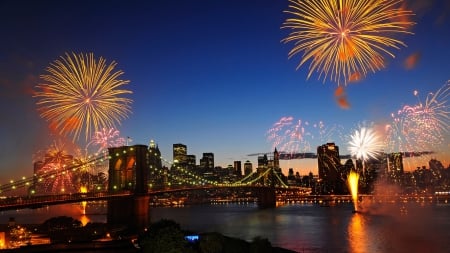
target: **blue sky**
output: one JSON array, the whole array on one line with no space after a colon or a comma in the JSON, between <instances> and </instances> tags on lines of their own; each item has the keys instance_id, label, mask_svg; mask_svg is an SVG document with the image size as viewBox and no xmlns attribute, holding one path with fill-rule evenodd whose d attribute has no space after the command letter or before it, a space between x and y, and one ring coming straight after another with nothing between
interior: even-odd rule
<instances>
[{"instance_id":1,"label":"blue sky","mask_svg":"<svg viewBox=\"0 0 450 253\"><path fill-rule=\"evenodd\" d=\"M342 125L342 134L347 135L359 124L364 121L382 124L390 121L390 114L405 105L418 103L413 91L418 90L424 100L428 92L435 92L450 79L450 4L446 1L408 1L407 5L415 12L413 34L399 37L407 46L393 51L397 58L389 58L386 69L372 73L358 83L348 85L345 90L350 106L347 110L339 107L334 96L336 83L318 81L315 75L307 80L307 64L296 71L299 57L288 59L287 54L293 45L280 42L289 32L280 28L287 16L282 12L288 8L288 0L216 0L168 1L164 0L138 1L6 1L0 2L0 20L2 35L0 46L1 123L0 128L1 150L0 179L32 175L32 155L38 150L45 150L52 141L47 132L47 124L37 113L32 91L40 81L39 77L49 64L67 52L91 53L118 63L116 68L126 72L122 77L131 81L125 88L133 91L132 114L118 126L122 136L133 138L131 144L146 144L155 139L165 159L172 160L172 144L182 143L188 146L188 153L196 155L198 162L204 152L214 152L216 165L226 166L236 160L256 162L257 157L246 154L272 151L272 145L267 139L266 133L280 118L288 116L312 124L321 121L327 126ZM293 167L303 174L316 169L316 161L291 161L282 166ZM421 54L413 69L405 69L404 61L413 54ZM326 140L337 142L342 154L347 154L346 143L335 135ZM316 139L310 143L313 153L322 142ZM443 153L450 151L447 135Z\"/></svg>"}]
</instances>

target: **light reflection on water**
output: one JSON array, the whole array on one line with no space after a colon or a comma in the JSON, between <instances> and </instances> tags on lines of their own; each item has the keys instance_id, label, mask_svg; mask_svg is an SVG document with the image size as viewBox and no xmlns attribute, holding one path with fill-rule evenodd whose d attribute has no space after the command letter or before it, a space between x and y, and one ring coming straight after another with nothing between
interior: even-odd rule
<instances>
[{"instance_id":1,"label":"light reflection on water","mask_svg":"<svg viewBox=\"0 0 450 253\"><path fill-rule=\"evenodd\" d=\"M317 205L292 204L279 207L275 209L266 209L262 210L253 205L243 205L233 204L213 206L195 206L179 208L155 208L151 211L153 222L163 218L174 219L185 228L201 232L211 232L216 231L227 235L241 238L250 241L257 236L269 239L273 245L282 247L301 252L347 252L352 253L391 252L395 253L412 252L447 252L450 245L447 241L450 236L450 206L419 205L415 203L407 204L408 214L401 213L405 205L388 204L386 208L377 207L373 213L367 210L361 213L353 213L353 204L340 204L330 207L321 207Z\"/></svg>"},{"instance_id":2,"label":"light reflection on water","mask_svg":"<svg viewBox=\"0 0 450 253\"><path fill-rule=\"evenodd\" d=\"M373 249L369 249L369 243L367 234L366 230L368 229L366 223L365 225L365 220L360 213L355 213L351 218L348 227L348 235L349 251L354 253L358 253L375 252Z\"/></svg>"},{"instance_id":3,"label":"light reflection on water","mask_svg":"<svg viewBox=\"0 0 450 253\"><path fill-rule=\"evenodd\" d=\"M450 233L450 206L422 205L417 203L399 204L386 204L366 205L360 213L353 213L353 207L351 203L344 203L329 207L322 207L316 204L290 204L271 209L260 209L254 204L243 204L198 205L179 207L151 207L150 215L153 222L163 218L175 220L185 229L200 232L219 232L229 236L241 238L249 241L258 236L268 239L274 245L305 253L316 252L341 252L356 253L389 252L397 253L422 252L433 253L448 252ZM88 205L86 209L86 215L83 215L83 206L79 204L69 204L31 210L0 212L0 223L7 223L10 217L15 217L17 222L21 224L33 223L38 224L49 218L62 215L70 216L81 221L86 218L91 222L106 222L106 204Z\"/></svg>"},{"instance_id":4,"label":"light reflection on water","mask_svg":"<svg viewBox=\"0 0 450 253\"><path fill-rule=\"evenodd\" d=\"M0 224L7 224L10 217L16 218L15 219L18 224L41 224L46 220L58 216L68 216L81 221L83 225L89 222L106 222L106 202L91 204L84 205L83 203L79 203L59 205L49 206L41 208L33 209L26 209L11 211L4 211L0 212Z\"/></svg>"}]
</instances>

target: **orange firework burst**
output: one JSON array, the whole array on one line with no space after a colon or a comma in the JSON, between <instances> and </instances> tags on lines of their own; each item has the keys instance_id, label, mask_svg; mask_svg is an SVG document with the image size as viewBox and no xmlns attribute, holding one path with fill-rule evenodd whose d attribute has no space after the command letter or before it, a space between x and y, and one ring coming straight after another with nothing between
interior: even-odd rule
<instances>
[{"instance_id":1,"label":"orange firework burst","mask_svg":"<svg viewBox=\"0 0 450 253\"><path fill-rule=\"evenodd\" d=\"M86 140L92 136L92 133L104 128L110 128L114 127L131 112L131 106L132 100L121 95L133 93L131 91L120 89L121 86L129 83L129 81L118 79L123 73L122 71L113 71L117 63L113 62L107 65L105 60L101 58L97 61L92 53L88 54L71 54L66 53L66 57L60 57L60 60L56 60L46 69L48 73L40 76L45 82L37 85L37 90L34 96L40 99L37 103L40 116L50 122L52 129L56 129L62 135L72 134L74 141L78 139L81 133L84 133Z\"/></svg>"},{"instance_id":2,"label":"orange firework burst","mask_svg":"<svg viewBox=\"0 0 450 253\"><path fill-rule=\"evenodd\" d=\"M401 7L402 0L319 0L315 1L301 0L290 0L289 10L284 12L291 14L291 18L286 19L282 28L290 28L291 32L283 41L284 43L295 42L295 46L289 53L289 58L303 51L303 56L297 68L310 61L308 80L314 71L319 73L319 79L323 77L324 82L329 75L329 80L346 85L353 73L358 73L364 77L369 71L374 72L385 67L384 54L394 57L389 48L399 49L399 46L406 46L403 42L391 36L401 33L413 34L408 30L414 23L407 19L414 13Z\"/></svg>"}]
</instances>

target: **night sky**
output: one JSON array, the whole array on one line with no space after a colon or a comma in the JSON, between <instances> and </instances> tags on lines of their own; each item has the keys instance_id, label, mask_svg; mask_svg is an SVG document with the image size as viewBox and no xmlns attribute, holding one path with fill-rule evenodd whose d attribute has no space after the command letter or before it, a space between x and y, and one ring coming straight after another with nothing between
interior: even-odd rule
<instances>
[{"instance_id":1,"label":"night sky","mask_svg":"<svg viewBox=\"0 0 450 253\"><path fill-rule=\"evenodd\" d=\"M348 154L345 139L355 127L369 121L382 127L391 120L391 114L406 105L418 104L418 99L425 101L428 92L435 92L450 80L450 2L421 0L407 2L407 7L415 13L411 20L417 23L412 28L413 35L401 35L397 37L408 46L392 50L396 57L387 59L387 67L375 73L370 73L361 81L347 85L344 90L350 108L341 108L334 95L338 84L328 81L317 80L316 74L307 80L308 64L296 70L301 55L288 59L288 53L293 45L280 42L290 31L281 27L287 16L283 11L288 8L288 0L207 0L177 1L158 0L144 1L37 1L8 0L0 2L0 104L1 123L0 128L0 183L21 176L31 176L33 154L46 149L53 140L48 131L48 123L37 114L33 91L48 65L66 53L90 53L118 63L116 69L125 71L123 77L131 82L123 87L132 91L132 113L117 127L123 137L131 137L130 144L147 144L154 139L166 160L172 160L172 145L179 142L188 146L188 154L196 155L198 164L203 152L214 152L215 164L225 167L236 160L256 162L257 156L247 156L256 153L273 151L272 143L267 139L267 131L283 117L291 116L313 132L315 123L321 122L328 127L339 125L342 130L327 137L310 139L310 152L316 152L316 147L332 140L339 146L342 154ZM317 160L298 160L281 163L285 172L290 166L302 174L312 171L316 174ZM442 150L434 150L446 167L449 163L449 133L447 132ZM409 59L414 59L408 68L405 64ZM419 93L418 97L413 94L416 89Z\"/></svg>"}]
</instances>

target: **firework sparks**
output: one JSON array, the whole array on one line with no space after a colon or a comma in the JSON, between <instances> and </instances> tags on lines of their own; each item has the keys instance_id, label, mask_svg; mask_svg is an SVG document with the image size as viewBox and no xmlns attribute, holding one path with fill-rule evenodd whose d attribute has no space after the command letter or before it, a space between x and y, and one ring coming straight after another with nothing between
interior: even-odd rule
<instances>
[{"instance_id":1,"label":"firework sparks","mask_svg":"<svg viewBox=\"0 0 450 253\"><path fill-rule=\"evenodd\" d=\"M66 53L66 57L55 61L46 69L48 73L40 76L45 82L37 85L34 97L39 99L37 103L40 116L50 122L50 126L63 135L73 135L73 140L78 140L83 131L86 139L91 138L91 133L98 131L104 127L109 128L114 127L131 112L131 106L132 100L121 96L133 92L119 88L130 82L126 80L117 79L124 73L121 71L113 71L117 63L113 62L107 65L105 60L101 58L97 61L92 53L84 55L82 54L77 55L73 53L72 55Z\"/></svg>"},{"instance_id":2,"label":"firework sparks","mask_svg":"<svg viewBox=\"0 0 450 253\"><path fill-rule=\"evenodd\" d=\"M284 11L292 16L285 21L282 27L291 29L291 33L281 41L285 43L294 42L295 45L288 54L290 58L297 54L304 52L297 69L310 60L308 80L314 71L319 73L319 80L323 75L323 82L329 75L330 80L335 82L339 85L347 83L354 73L359 73L360 77L384 68L384 55L395 56L389 49L393 48L398 49L406 44L392 36L398 34L413 34L407 30L414 24L406 19L414 13L400 7L402 0L321 0L315 1L289 0L291 4L289 6L290 10Z\"/></svg>"},{"instance_id":3,"label":"firework sparks","mask_svg":"<svg viewBox=\"0 0 450 253\"><path fill-rule=\"evenodd\" d=\"M414 91L414 96L418 98L418 103L414 105L405 105L396 113L391 113L392 123L387 126L387 146L394 152L416 152L429 151L444 143L450 121L450 105L448 99L450 95L450 82L448 82L435 93L429 93L424 103L420 99L418 91Z\"/></svg>"},{"instance_id":4,"label":"firework sparks","mask_svg":"<svg viewBox=\"0 0 450 253\"><path fill-rule=\"evenodd\" d=\"M98 153L105 150L109 147L115 147L122 146L126 144L126 142L125 138L121 137L120 136L120 132L117 130L113 128L104 128L100 131L96 131L94 135L92 141L89 143L99 146L97 153Z\"/></svg>"},{"instance_id":5,"label":"firework sparks","mask_svg":"<svg viewBox=\"0 0 450 253\"><path fill-rule=\"evenodd\" d=\"M299 119L295 119L291 116L281 117L280 120L273 124L273 127L267 131L266 138L268 142L272 143L272 149L277 148L281 152L290 154L310 152L315 150L316 146L324 142L333 142L335 137L340 135L342 129L338 126L327 127L323 121L321 121L314 123Z\"/></svg>"},{"instance_id":6,"label":"firework sparks","mask_svg":"<svg viewBox=\"0 0 450 253\"><path fill-rule=\"evenodd\" d=\"M66 149L65 144L61 141L55 141L50 147L46 153L42 165L37 170L35 174L41 179L39 186L44 192L49 193L71 192L75 190L73 183L72 172L66 168L71 165L74 161L73 156L68 153Z\"/></svg>"},{"instance_id":7,"label":"firework sparks","mask_svg":"<svg viewBox=\"0 0 450 253\"><path fill-rule=\"evenodd\" d=\"M370 158L376 159L378 154L381 152L382 147L382 143L373 128L369 127L361 126L360 128L354 131L350 138L351 140L347 143L349 144L348 149L351 155L357 157L355 158L360 159L364 162Z\"/></svg>"}]
</instances>

